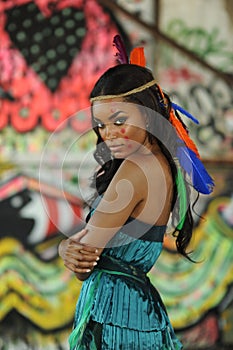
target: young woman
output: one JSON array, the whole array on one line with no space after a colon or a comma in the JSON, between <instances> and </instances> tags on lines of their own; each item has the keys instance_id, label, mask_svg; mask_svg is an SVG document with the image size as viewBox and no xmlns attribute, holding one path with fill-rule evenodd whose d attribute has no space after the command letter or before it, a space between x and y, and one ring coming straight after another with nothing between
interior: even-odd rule
<instances>
[{"instance_id":1,"label":"young woman","mask_svg":"<svg viewBox=\"0 0 233 350\"><path fill-rule=\"evenodd\" d=\"M74 327L69 340L71 349L153 350L158 349L181 349L182 345L176 337L173 330L161 298L146 275L155 263L161 253L164 236L171 211L174 217L181 211L175 230L176 242L178 252L190 260L186 249L191 239L193 223L189 202L189 192L187 184L182 178L180 168L173 157L182 141L177 132L182 128L189 141L186 129L179 117L174 115L169 97L163 93L148 69L134 64L121 64L107 70L97 82L91 94L93 128L97 136L95 158L101 167L94 176L93 185L96 189L96 193L85 229L72 237L60 243L59 252L65 264L83 283L76 309ZM179 129L174 127L174 118L178 121Z\"/></svg>"}]
</instances>

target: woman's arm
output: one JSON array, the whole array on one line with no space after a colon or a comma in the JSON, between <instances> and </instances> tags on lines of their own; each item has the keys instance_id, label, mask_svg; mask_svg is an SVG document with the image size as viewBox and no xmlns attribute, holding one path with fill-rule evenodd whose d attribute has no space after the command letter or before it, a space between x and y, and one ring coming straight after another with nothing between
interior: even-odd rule
<instances>
[{"instance_id":1,"label":"woman's arm","mask_svg":"<svg viewBox=\"0 0 233 350\"><path fill-rule=\"evenodd\" d=\"M94 267L93 264L97 262L96 257L101 255L104 248L109 241L124 224L134 211L138 219L147 222L151 222L152 226L161 213L166 196L165 186L166 184L164 173L161 177L161 169L155 156L152 161L146 163L144 159L139 163L125 160L115 175L86 226L84 230L72 236L66 243L62 243L61 248L64 251L61 254L66 266L72 271L76 273L78 278L82 280L88 277ZM146 213L142 220L141 215ZM151 168L153 168L153 172L151 174ZM98 253L95 253L97 248Z\"/></svg>"},{"instance_id":2,"label":"woman's arm","mask_svg":"<svg viewBox=\"0 0 233 350\"><path fill-rule=\"evenodd\" d=\"M85 228L68 239L61 242L59 246L59 254L63 260L65 266L76 274L77 278L83 281L90 275L100 256L105 246L108 242L123 225L130 215L135 207L142 199L142 190L145 186L145 179L142 175L142 171L135 163L128 161L124 161L113 179L91 218Z\"/></svg>"},{"instance_id":3,"label":"woman's arm","mask_svg":"<svg viewBox=\"0 0 233 350\"><path fill-rule=\"evenodd\" d=\"M113 178L102 198L94 213L91 217L85 228L87 230L87 234L81 238L80 242L93 246L101 248L104 248L108 242L124 224L131 214L136 206L144 199L145 192L145 188L147 188L147 184L146 177L140 166L133 162L126 159L122 164Z\"/></svg>"}]
</instances>

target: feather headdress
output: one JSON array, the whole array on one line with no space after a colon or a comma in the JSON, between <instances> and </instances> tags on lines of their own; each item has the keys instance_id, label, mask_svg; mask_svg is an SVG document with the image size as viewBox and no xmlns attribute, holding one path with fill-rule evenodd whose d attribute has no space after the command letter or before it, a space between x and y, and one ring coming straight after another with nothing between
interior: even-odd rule
<instances>
[{"instance_id":1,"label":"feather headdress","mask_svg":"<svg viewBox=\"0 0 233 350\"><path fill-rule=\"evenodd\" d=\"M115 46L117 50L116 56L119 63L120 64L126 64L128 63L138 65L145 67L146 63L146 61L144 53L144 48L142 47L137 47L132 50L130 54L130 58L128 58L128 57L125 46L120 36L121 35L115 35L113 39L113 46Z\"/></svg>"}]
</instances>

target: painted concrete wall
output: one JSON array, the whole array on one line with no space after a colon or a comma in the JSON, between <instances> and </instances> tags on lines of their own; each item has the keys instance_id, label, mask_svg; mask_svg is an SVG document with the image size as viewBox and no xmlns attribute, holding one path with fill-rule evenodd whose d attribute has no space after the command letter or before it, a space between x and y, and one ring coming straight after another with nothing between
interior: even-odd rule
<instances>
[{"instance_id":1,"label":"painted concrete wall","mask_svg":"<svg viewBox=\"0 0 233 350\"><path fill-rule=\"evenodd\" d=\"M0 237L0 349L67 349L67 338L71 329L75 305L81 285L63 266L57 255L57 246L60 239L81 227L85 214L81 206L87 198L86 191L89 176L95 165L92 159L95 139L90 131L88 95L97 77L114 62L112 36L119 31L131 46L144 45L147 58L147 65L152 69L160 84L172 97L175 102L183 106L199 119L201 125L197 126L186 120L193 138L198 145L208 168L216 183L216 189L211 197L202 197L196 210L206 219L196 217L195 238L192 244L198 261L203 260L201 264L190 264L174 255L174 241L168 237L165 243L165 249L158 263L150 273L151 279L162 295L175 329L187 348L206 348L211 345L223 349L228 344L233 347L233 300L232 283L233 207L232 203L233 181L233 96L232 87L226 81L154 36L143 27L116 11L112 17L95 1L52 1L54 6L48 6L49 1L0 1L0 93L0 181L0 216L1 220ZM159 16L159 27L162 32L198 55L218 70L231 74L233 67L232 30L233 6L232 1L220 0L162 0ZM156 13L153 0L121 0L117 2L131 12L136 12L146 21L153 24ZM62 54L69 49L69 60ZM62 129L56 129L62 121Z\"/></svg>"}]
</instances>

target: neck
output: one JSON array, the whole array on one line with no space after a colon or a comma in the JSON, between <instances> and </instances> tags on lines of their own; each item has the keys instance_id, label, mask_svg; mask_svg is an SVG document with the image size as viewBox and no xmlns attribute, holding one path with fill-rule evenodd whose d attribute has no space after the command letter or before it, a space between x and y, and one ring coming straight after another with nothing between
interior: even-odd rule
<instances>
[{"instance_id":1,"label":"neck","mask_svg":"<svg viewBox=\"0 0 233 350\"><path fill-rule=\"evenodd\" d=\"M152 143L154 144L149 143L148 139L146 139L143 145L142 145L140 154L145 155L153 155L157 154L161 152L161 150L157 142Z\"/></svg>"}]
</instances>

